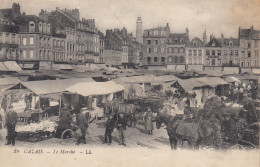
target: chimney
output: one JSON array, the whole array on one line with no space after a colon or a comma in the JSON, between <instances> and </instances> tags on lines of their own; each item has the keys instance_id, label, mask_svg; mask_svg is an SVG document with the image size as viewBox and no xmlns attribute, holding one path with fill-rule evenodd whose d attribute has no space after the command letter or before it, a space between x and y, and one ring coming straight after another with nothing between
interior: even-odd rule
<instances>
[{"instance_id":1,"label":"chimney","mask_svg":"<svg viewBox=\"0 0 260 167\"><path fill-rule=\"evenodd\" d=\"M186 29L186 36L189 41L189 31L187 27Z\"/></svg>"},{"instance_id":2,"label":"chimney","mask_svg":"<svg viewBox=\"0 0 260 167\"><path fill-rule=\"evenodd\" d=\"M203 44L206 45L207 43L207 38L206 29L205 32L203 34Z\"/></svg>"},{"instance_id":3,"label":"chimney","mask_svg":"<svg viewBox=\"0 0 260 167\"><path fill-rule=\"evenodd\" d=\"M253 24L250 28L252 32L254 29Z\"/></svg>"}]
</instances>

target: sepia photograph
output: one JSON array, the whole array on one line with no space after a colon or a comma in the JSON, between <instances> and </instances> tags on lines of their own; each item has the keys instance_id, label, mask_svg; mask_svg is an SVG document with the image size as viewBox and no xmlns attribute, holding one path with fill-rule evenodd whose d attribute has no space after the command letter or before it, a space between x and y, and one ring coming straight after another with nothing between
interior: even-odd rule
<instances>
[{"instance_id":1,"label":"sepia photograph","mask_svg":"<svg viewBox=\"0 0 260 167\"><path fill-rule=\"evenodd\" d=\"M28 167L65 166L135 167L139 166L160 167L166 166L183 167L260 167L259 131L260 123L260 0L220 0L216 1L204 0L44 0L0 0L0 167L24 166Z\"/></svg>"}]
</instances>

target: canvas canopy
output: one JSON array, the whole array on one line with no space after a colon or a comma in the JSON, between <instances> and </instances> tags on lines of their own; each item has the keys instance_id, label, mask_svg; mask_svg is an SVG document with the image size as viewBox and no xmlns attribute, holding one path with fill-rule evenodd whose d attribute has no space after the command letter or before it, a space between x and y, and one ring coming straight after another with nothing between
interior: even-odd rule
<instances>
[{"instance_id":1,"label":"canvas canopy","mask_svg":"<svg viewBox=\"0 0 260 167\"><path fill-rule=\"evenodd\" d=\"M18 64L14 61L7 61L2 63L11 71L22 71L22 70Z\"/></svg>"},{"instance_id":2,"label":"canvas canopy","mask_svg":"<svg viewBox=\"0 0 260 167\"><path fill-rule=\"evenodd\" d=\"M216 87L220 85L228 85L229 83L220 78L216 77L203 77L201 78L193 78L182 80L178 80L179 84L187 91L190 91L196 88L205 87Z\"/></svg>"},{"instance_id":3,"label":"canvas canopy","mask_svg":"<svg viewBox=\"0 0 260 167\"><path fill-rule=\"evenodd\" d=\"M84 96L104 95L110 94L122 91L125 89L122 85L111 82L80 82L82 83L78 83L67 88L65 90L72 93L76 93L81 95Z\"/></svg>"},{"instance_id":4,"label":"canvas canopy","mask_svg":"<svg viewBox=\"0 0 260 167\"><path fill-rule=\"evenodd\" d=\"M54 80L30 81L31 82L22 82L21 84L33 92L37 95L44 95L48 94L59 93L63 91L68 87L77 83L82 82L94 82L94 80L90 78L74 78L70 79Z\"/></svg>"}]
</instances>

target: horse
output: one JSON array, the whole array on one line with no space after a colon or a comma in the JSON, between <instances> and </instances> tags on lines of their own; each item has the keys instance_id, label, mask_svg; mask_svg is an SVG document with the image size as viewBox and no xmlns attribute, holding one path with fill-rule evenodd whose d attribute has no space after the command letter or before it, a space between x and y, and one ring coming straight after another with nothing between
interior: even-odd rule
<instances>
[{"instance_id":1,"label":"horse","mask_svg":"<svg viewBox=\"0 0 260 167\"><path fill-rule=\"evenodd\" d=\"M136 112L136 108L134 104L123 104L119 105L118 113L119 111L119 113L123 113L125 116L126 117L128 126L135 127L136 123L136 119L135 116Z\"/></svg>"},{"instance_id":2,"label":"horse","mask_svg":"<svg viewBox=\"0 0 260 167\"><path fill-rule=\"evenodd\" d=\"M187 136L176 133L178 127L181 122L185 122L182 117L183 116L171 116L164 113L159 113L157 114L156 121L156 126L158 130L161 127L163 123L166 125L166 128L169 138L171 149L177 149L177 144L179 140L182 144L184 142L182 141L187 141L189 145L192 149L196 149L199 148L199 145L202 144L203 140L209 137L215 138L219 138L219 133L221 129L220 126L214 125L212 125L217 123L213 123L209 120L200 120L193 122L197 126L197 130L192 132L195 134L192 136ZM215 143L219 146L219 141Z\"/></svg>"}]
</instances>

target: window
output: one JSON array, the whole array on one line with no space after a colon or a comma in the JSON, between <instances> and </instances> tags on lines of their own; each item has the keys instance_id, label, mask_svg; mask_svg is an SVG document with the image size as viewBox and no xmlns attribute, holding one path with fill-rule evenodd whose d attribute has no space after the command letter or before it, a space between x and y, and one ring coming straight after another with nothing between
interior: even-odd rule
<instances>
[{"instance_id":1,"label":"window","mask_svg":"<svg viewBox=\"0 0 260 167\"><path fill-rule=\"evenodd\" d=\"M259 54L259 51L257 50L255 50L255 58L259 59L258 58Z\"/></svg>"},{"instance_id":2,"label":"window","mask_svg":"<svg viewBox=\"0 0 260 167\"><path fill-rule=\"evenodd\" d=\"M221 50L217 50L217 55L220 56L221 56Z\"/></svg>"},{"instance_id":3,"label":"window","mask_svg":"<svg viewBox=\"0 0 260 167\"><path fill-rule=\"evenodd\" d=\"M151 40L147 40L147 44L151 44Z\"/></svg>"},{"instance_id":4,"label":"window","mask_svg":"<svg viewBox=\"0 0 260 167\"><path fill-rule=\"evenodd\" d=\"M192 58L189 58L189 64L192 64Z\"/></svg>"},{"instance_id":5,"label":"window","mask_svg":"<svg viewBox=\"0 0 260 167\"><path fill-rule=\"evenodd\" d=\"M154 41L155 45L158 45L158 40L156 40Z\"/></svg>"},{"instance_id":6,"label":"window","mask_svg":"<svg viewBox=\"0 0 260 167\"><path fill-rule=\"evenodd\" d=\"M202 56L202 50L198 50L198 55L201 56Z\"/></svg>"},{"instance_id":7,"label":"window","mask_svg":"<svg viewBox=\"0 0 260 167\"><path fill-rule=\"evenodd\" d=\"M196 44L194 41L193 46L197 46L197 42Z\"/></svg>"},{"instance_id":8,"label":"window","mask_svg":"<svg viewBox=\"0 0 260 167\"><path fill-rule=\"evenodd\" d=\"M161 57L161 63L165 63L165 57Z\"/></svg>"},{"instance_id":9,"label":"window","mask_svg":"<svg viewBox=\"0 0 260 167\"><path fill-rule=\"evenodd\" d=\"M149 57L147 57L147 62L150 63L151 62L151 58Z\"/></svg>"},{"instance_id":10,"label":"window","mask_svg":"<svg viewBox=\"0 0 260 167\"><path fill-rule=\"evenodd\" d=\"M247 45L249 49L250 47L251 49L251 42L246 43L249 45Z\"/></svg>"},{"instance_id":11,"label":"window","mask_svg":"<svg viewBox=\"0 0 260 167\"><path fill-rule=\"evenodd\" d=\"M184 53L184 48L180 48L180 53Z\"/></svg>"},{"instance_id":12,"label":"window","mask_svg":"<svg viewBox=\"0 0 260 167\"><path fill-rule=\"evenodd\" d=\"M34 51L32 50L30 50L30 59L33 59L34 53Z\"/></svg>"},{"instance_id":13,"label":"window","mask_svg":"<svg viewBox=\"0 0 260 167\"><path fill-rule=\"evenodd\" d=\"M165 44L165 40L161 40L161 44L164 45Z\"/></svg>"},{"instance_id":14,"label":"window","mask_svg":"<svg viewBox=\"0 0 260 167\"><path fill-rule=\"evenodd\" d=\"M34 38L32 37L30 37L30 45L34 45Z\"/></svg>"},{"instance_id":15,"label":"window","mask_svg":"<svg viewBox=\"0 0 260 167\"><path fill-rule=\"evenodd\" d=\"M233 42L231 40L229 43L230 48L232 45L233 47Z\"/></svg>"},{"instance_id":16,"label":"window","mask_svg":"<svg viewBox=\"0 0 260 167\"><path fill-rule=\"evenodd\" d=\"M223 54L226 56L227 54L227 50L224 50Z\"/></svg>"},{"instance_id":17,"label":"window","mask_svg":"<svg viewBox=\"0 0 260 167\"><path fill-rule=\"evenodd\" d=\"M23 49L22 54L23 59L27 59L26 58L27 54L26 56L26 51L24 50Z\"/></svg>"},{"instance_id":18,"label":"window","mask_svg":"<svg viewBox=\"0 0 260 167\"><path fill-rule=\"evenodd\" d=\"M42 33L42 23L41 22L38 24L39 28L39 32Z\"/></svg>"},{"instance_id":19,"label":"window","mask_svg":"<svg viewBox=\"0 0 260 167\"><path fill-rule=\"evenodd\" d=\"M210 59L206 59L206 64L209 65L210 65Z\"/></svg>"},{"instance_id":20,"label":"window","mask_svg":"<svg viewBox=\"0 0 260 167\"><path fill-rule=\"evenodd\" d=\"M193 61L196 66L197 63L197 58L194 58Z\"/></svg>"},{"instance_id":21,"label":"window","mask_svg":"<svg viewBox=\"0 0 260 167\"><path fill-rule=\"evenodd\" d=\"M251 67L251 62L247 62L247 67Z\"/></svg>"},{"instance_id":22,"label":"window","mask_svg":"<svg viewBox=\"0 0 260 167\"><path fill-rule=\"evenodd\" d=\"M206 55L209 56L210 54L210 50L206 50Z\"/></svg>"},{"instance_id":23,"label":"window","mask_svg":"<svg viewBox=\"0 0 260 167\"><path fill-rule=\"evenodd\" d=\"M157 48L155 46L154 51L154 53L157 53Z\"/></svg>"},{"instance_id":24,"label":"window","mask_svg":"<svg viewBox=\"0 0 260 167\"><path fill-rule=\"evenodd\" d=\"M151 53L151 48L147 48L147 53Z\"/></svg>"},{"instance_id":25,"label":"window","mask_svg":"<svg viewBox=\"0 0 260 167\"><path fill-rule=\"evenodd\" d=\"M48 24L47 27L47 33L50 34L50 24Z\"/></svg>"},{"instance_id":26,"label":"window","mask_svg":"<svg viewBox=\"0 0 260 167\"><path fill-rule=\"evenodd\" d=\"M215 56L215 50L212 50L212 55Z\"/></svg>"},{"instance_id":27,"label":"window","mask_svg":"<svg viewBox=\"0 0 260 167\"><path fill-rule=\"evenodd\" d=\"M215 59L212 59L212 65L215 66Z\"/></svg>"},{"instance_id":28,"label":"window","mask_svg":"<svg viewBox=\"0 0 260 167\"><path fill-rule=\"evenodd\" d=\"M154 62L157 62L158 60L158 58L156 57L154 57Z\"/></svg>"},{"instance_id":29,"label":"window","mask_svg":"<svg viewBox=\"0 0 260 167\"><path fill-rule=\"evenodd\" d=\"M150 36L150 31L147 31L147 35Z\"/></svg>"},{"instance_id":30,"label":"window","mask_svg":"<svg viewBox=\"0 0 260 167\"><path fill-rule=\"evenodd\" d=\"M202 59L200 57L198 60L198 64L202 64Z\"/></svg>"},{"instance_id":31,"label":"window","mask_svg":"<svg viewBox=\"0 0 260 167\"><path fill-rule=\"evenodd\" d=\"M231 50L229 50L229 56L232 56L233 55L233 51Z\"/></svg>"},{"instance_id":32,"label":"window","mask_svg":"<svg viewBox=\"0 0 260 167\"><path fill-rule=\"evenodd\" d=\"M197 50L193 50L193 55L196 56L197 56Z\"/></svg>"},{"instance_id":33,"label":"window","mask_svg":"<svg viewBox=\"0 0 260 167\"><path fill-rule=\"evenodd\" d=\"M23 38L23 45L25 46L27 42L27 39L25 38Z\"/></svg>"},{"instance_id":34,"label":"window","mask_svg":"<svg viewBox=\"0 0 260 167\"><path fill-rule=\"evenodd\" d=\"M168 51L168 53L172 53L172 48L169 48Z\"/></svg>"},{"instance_id":35,"label":"window","mask_svg":"<svg viewBox=\"0 0 260 167\"><path fill-rule=\"evenodd\" d=\"M251 56L251 52L249 50L247 53L248 58L252 57Z\"/></svg>"},{"instance_id":36,"label":"window","mask_svg":"<svg viewBox=\"0 0 260 167\"><path fill-rule=\"evenodd\" d=\"M43 26L43 33L46 33L47 27L46 23L44 23Z\"/></svg>"},{"instance_id":37,"label":"window","mask_svg":"<svg viewBox=\"0 0 260 167\"><path fill-rule=\"evenodd\" d=\"M259 60L255 60L255 67L258 67L259 65Z\"/></svg>"},{"instance_id":38,"label":"window","mask_svg":"<svg viewBox=\"0 0 260 167\"><path fill-rule=\"evenodd\" d=\"M221 65L221 59L218 59L217 61L218 65Z\"/></svg>"},{"instance_id":39,"label":"window","mask_svg":"<svg viewBox=\"0 0 260 167\"><path fill-rule=\"evenodd\" d=\"M174 48L174 53L178 53L179 49L178 48Z\"/></svg>"},{"instance_id":40,"label":"window","mask_svg":"<svg viewBox=\"0 0 260 167\"><path fill-rule=\"evenodd\" d=\"M238 56L238 50L235 50L235 56Z\"/></svg>"},{"instance_id":41,"label":"window","mask_svg":"<svg viewBox=\"0 0 260 167\"><path fill-rule=\"evenodd\" d=\"M168 57L168 62L171 63L173 62L173 58L171 57L172 56Z\"/></svg>"},{"instance_id":42,"label":"window","mask_svg":"<svg viewBox=\"0 0 260 167\"><path fill-rule=\"evenodd\" d=\"M22 39L18 38L18 45L21 45L21 41L20 40ZM1 35L0 37L0 43L1 41Z\"/></svg>"},{"instance_id":43,"label":"window","mask_svg":"<svg viewBox=\"0 0 260 167\"><path fill-rule=\"evenodd\" d=\"M245 58L245 51L241 51L242 57Z\"/></svg>"},{"instance_id":44,"label":"window","mask_svg":"<svg viewBox=\"0 0 260 167\"><path fill-rule=\"evenodd\" d=\"M161 53L164 53L164 48L161 48Z\"/></svg>"},{"instance_id":45,"label":"window","mask_svg":"<svg viewBox=\"0 0 260 167\"><path fill-rule=\"evenodd\" d=\"M30 23L29 21L29 32L35 32L35 23L31 21Z\"/></svg>"},{"instance_id":46,"label":"window","mask_svg":"<svg viewBox=\"0 0 260 167\"><path fill-rule=\"evenodd\" d=\"M243 41L242 40L241 45L244 49L245 45L245 42Z\"/></svg>"},{"instance_id":47,"label":"window","mask_svg":"<svg viewBox=\"0 0 260 167\"><path fill-rule=\"evenodd\" d=\"M255 48L258 48L258 42L259 41L255 40Z\"/></svg>"},{"instance_id":48,"label":"window","mask_svg":"<svg viewBox=\"0 0 260 167\"><path fill-rule=\"evenodd\" d=\"M192 50L187 51L189 52L189 56L192 56Z\"/></svg>"}]
</instances>

